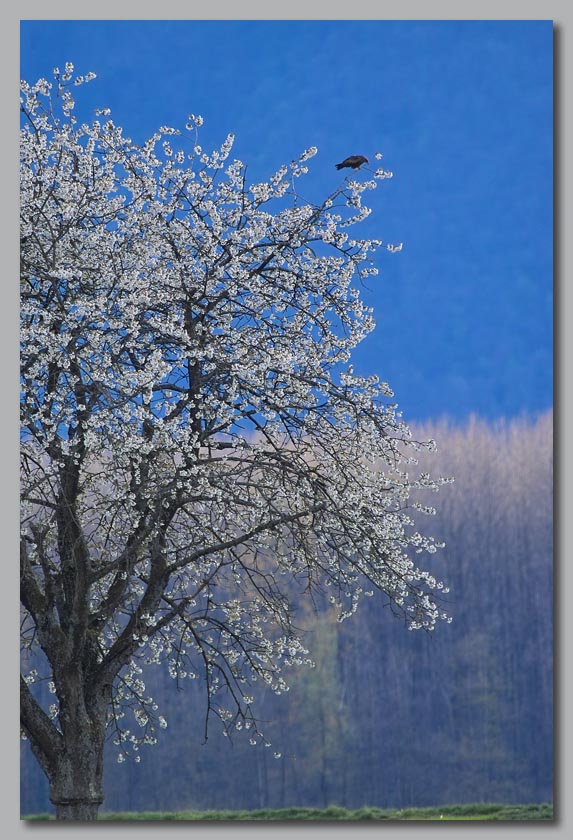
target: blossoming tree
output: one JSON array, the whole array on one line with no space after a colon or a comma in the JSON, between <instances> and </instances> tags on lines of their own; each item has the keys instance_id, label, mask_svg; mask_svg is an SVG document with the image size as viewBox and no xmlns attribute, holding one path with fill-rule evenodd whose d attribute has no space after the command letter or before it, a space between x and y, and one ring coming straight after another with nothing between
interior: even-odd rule
<instances>
[{"instance_id":1,"label":"blossoming tree","mask_svg":"<svg viewBox=\"0 0 573 840\"><path fill-rule=\"evenodd\" d=\"M376 591L413 628L431 629L443 615L436 603L442 584L416 566L409 554L435 551L435 544L415 530L408 499L414 487L438 488L428 475L409 479L407 450L417 447L391 400L387 384L356 375L349 364L350 352L374 324L351 281L376 272L371 257L382 242L352 238L352 228L368 214L362 195L390 174L379 168L368 181L345 178L321 205L303 201L295 187L317 149L311 148L264 183L249 184L244 163L230 158L232 135L210 155L197 144L201 117L189 116L185 133L164 126L143 145L131 141L102 109L90 124L76 120L71 90L94 75L74 78L69 64L52 82L22 83L21 184L22 492L21 587L24 672L21 681L21 728L46 776L58 819L94 819L102 799L102 760L105 737L114 737L120 759L139 756L139 744L155 740L157 727L167 725L141 679L145 666L164 664L178 683L199 678L205 685L205 719L216 715L227 730L246 729L252 744L262 740L252 685L256 681L285 691L285 669L309 662L295 618L297 596L326 597L343 619L354 611L361 596ZM40 681L47 680L54 703L45 703Z\"/></svg>"}]
</instances>

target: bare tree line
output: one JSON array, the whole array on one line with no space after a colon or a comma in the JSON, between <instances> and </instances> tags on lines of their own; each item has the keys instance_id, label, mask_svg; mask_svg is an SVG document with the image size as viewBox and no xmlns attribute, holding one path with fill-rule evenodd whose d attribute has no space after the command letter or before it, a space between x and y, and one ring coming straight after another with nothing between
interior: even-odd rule
<instances>
[{"instance_id":1,"label":"bare tree line","mask_svg":"<svg viewBox=\"0 0 573 840\"><path fill-rule=\"evenodd\" d=\"M552 412L540 416L489 423L475 418L462 425L446 421L428 422L412 429L415 438L438 440L438 454L421 453L418 470L428 466L434 476L455 476L455 482L441 491L437 516L428 518L425 531L445 539L446 548L435 555L434 574L450 583L447 608L454 622L435 634L405 633L401 622L388 620L387 611L374 599L363 602L352 621L341 623L301 602L296 620L308 627L307 643L317 667L291 676L292 691L279 697L263 690L257 703L266 723L270 746L250 746L248 732L237 732L232 743L214 728L204 747L199 684L173 694L171 682L157 674L152 694L160 701L169 725L156 746L143 752L140 765L118 764L110 751L107 755L106 807L110 809L244 808L339 804L354 808L364 804L394 807L477 801L536 802L552 799L552 530ZM49 810L46 786L25 745L22 766L22 811Z\"/></svg>"}]
</instances>

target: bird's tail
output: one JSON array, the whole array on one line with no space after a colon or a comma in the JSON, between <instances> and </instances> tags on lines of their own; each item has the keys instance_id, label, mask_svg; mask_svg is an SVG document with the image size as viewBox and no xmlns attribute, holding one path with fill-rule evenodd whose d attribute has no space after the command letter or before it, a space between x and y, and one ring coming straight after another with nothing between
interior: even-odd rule
<instances>
[{"instance_id":1,"label":"bird's tail","mask_svg":"<svg viewBox=\"0 0 573 840\"><path fill-rule=\"evenodd\" d=\"M343 164L341 163L337 164L336 165L336 169L339 170L342 168L343 168Z\"/></svg>"}]
</instances>

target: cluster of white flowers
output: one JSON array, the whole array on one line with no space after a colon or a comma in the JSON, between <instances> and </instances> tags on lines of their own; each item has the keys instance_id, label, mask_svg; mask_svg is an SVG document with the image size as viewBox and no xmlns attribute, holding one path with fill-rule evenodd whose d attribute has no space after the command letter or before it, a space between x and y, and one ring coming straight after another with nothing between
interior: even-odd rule
<instances>
[{"instance_id":1,"label":"cluster of white flowers","mask_svg":"<svg viewBox=\"0 0 573 840\"><path fill-rule=\"evenodd\" d=\"M380 169L370 181L347 180L319 206L302 201L292 188L318 150L312 146L261 184L247 184L244 163L229 159L234 139L231 133L219 149L207 154L197 140L202 118L189 113L186 129L195 132L192 153L171 145L180 132L165 125L142 146L131 141L113 121L75 124L70 86L91 80L91 74L74 78L72 65L55 72L61 114L57 114L50 83L22 84L22 387L23 527L33 576L49 595L60 583L63 560L56 527L49 528L62 486L74 488L73 508L90 577L85 594L93 627L93 656L102 673L117 668L109 725L116 728L120 760L166 725L140 677L143 665L164 664L176 680L206 680L210 708L227 729L249 730L253 743L264 741L256 726L249 686L258 680L280 694L288 689L283 669L312 663L291 621L289 602L297 588L330 587L341 620L351 616L364 596L380 589L416 628L432 630L438 620L449 620L435 603L444 586L414 564L407 552L431 556L440 544L418 533L407 511L433 512L421 502L407 506L411 490L435 491L442 482L423 475L413 482L404 470L412 442L385 382L355 374L349 363L353 348L375 327L372 314L351 282L376 273L381 240L350 239L347 230L371 213L362 196L392 174ZM136 735L123 722L127 708L135 715ZM237 705L225 711L230 695ZM385 245L393 253L403 245Z\"/></svg>"}]
</instances>

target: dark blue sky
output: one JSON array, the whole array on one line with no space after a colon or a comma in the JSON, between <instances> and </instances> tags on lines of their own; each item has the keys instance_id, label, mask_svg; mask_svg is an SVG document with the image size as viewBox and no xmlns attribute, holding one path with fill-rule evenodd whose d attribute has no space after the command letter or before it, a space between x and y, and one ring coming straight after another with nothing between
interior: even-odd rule
<instances>
[{"instance_id":1,"label":"dark blue sky","mask_svg":"<svg viewBox=\"0 0 573 840\"><path fill-rule=\"evenodd\" d=\"M21 76L31 82L72 60L78 72L96 71L98 79L79 91L82 107L111 106L114 118L131 137L143 139L163 123L181 127L190 111L205 117L199 140L205 148L219 145L231 130L237 136L233 154L247 163L252 180L264 178L312 144L320 148L300 191L316 201L331 192L341 180L333 165L348 154L383 152L382 166L395 172L371 197L372 214L359 233L405 244L399 255L380 252L378 278L372 278L362 294L375 311L377 329L354 353L355 368L365 373L376 373L391 384L407 421L445 415L461 419L473 412L488 418L538 412L552 403L552 22L546 21L24 21L21 25Z\"/></svg>"}]
</instances>

